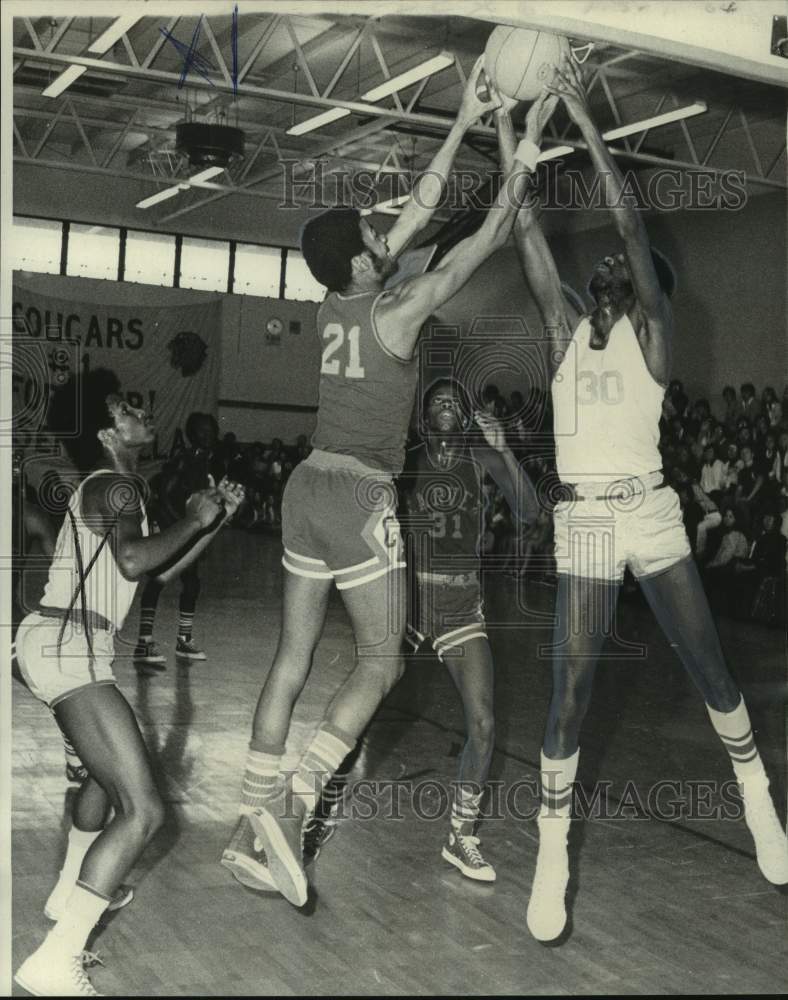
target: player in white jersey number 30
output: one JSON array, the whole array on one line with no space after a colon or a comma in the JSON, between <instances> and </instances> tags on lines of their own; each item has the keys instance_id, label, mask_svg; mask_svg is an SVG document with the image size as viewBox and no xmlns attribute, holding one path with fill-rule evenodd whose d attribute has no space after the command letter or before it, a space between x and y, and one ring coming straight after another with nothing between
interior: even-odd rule
<instances>
[{"instance_id":1,"label":"player in white jersey number 30","mask_svg":"<svg viewBox=\"0 0 788 1000\"><path fill-rule=\"evenodd\" d=\"M524 272L552 341L552 388L558 471L568 496L555 509L556 555L559 581L552 653L553 688L542 749L542 801L539 818L539 851L527 918L530 931L539 940L554 940L566 926L565 895L569 874L567 845L580 730L590 699L594 671L605 638L611 632L617 595L625 567L630 567L667 637L703 697L713 725L730 756L763 875L774 884L788 883L788 843L777 818L741 692L729 673L682 523L678 497L663 480L658 443L660 408L669 377L673 325L669 298L675 281L665 260L651 250L643 221L623 196L623 179L589 113L579 66L566 59L548 89L561 98L585 141L623 249L596 265L588 287L597 307L570 331L557 269L531 204L523 206L514 229ZM506 115L498 115L503 149L513 150L514 141Z\"/></svg>"}]
</instances>

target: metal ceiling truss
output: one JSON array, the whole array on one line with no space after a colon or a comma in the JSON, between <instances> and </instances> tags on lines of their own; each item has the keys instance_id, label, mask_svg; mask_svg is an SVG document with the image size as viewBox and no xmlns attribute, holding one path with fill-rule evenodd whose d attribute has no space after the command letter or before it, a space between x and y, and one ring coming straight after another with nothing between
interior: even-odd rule
<instances>
[{"instance_id":1,"label":"metal ceiling truss","mask_svg":"<svg viewBox=\"0 0 788 1000\"><path fill-rule=\"evenodd\" d=\"M234 97L272 101L292 110L296 105L319 110L345 108L366 121L340 136L310 135L310 148L287 146L286 126L237 122L255 144L252 153L231 172L232 184L209 184L212 194L190 190L179 208L158 219L164 223L232 194L273 198L281 198L281 191L254 190L281 176L283 159L307 159L295 173L308 175L314 160L333 157L349 166L370 163L353 156L354 145L376 143L388 129L403 123L426 131L419 158L427 161L440 139L429 133L449 131L451 117L416 111L431 77L421 81L405 104L396 91L386 102L373 104L334 96L362 45L369 44L384 81L400 72L386 56L377 18L353 23L326 85L320 90L317 69L310 61L309 46L301 43L293 19L287 15L265 15L257 22L247 22L252 29L263 26L234 81L220 42L207 16L199 23L218 70L210 80L194 74L189 77L190 93L213 96L221 114ZM144 96L102 98L103 107L129 107L131 115L124 122L79 112L76 106L96 99L65 92L54 113L19 106L14 109L13 131L21 163L39 163L136 180L156 180L161 165L148 160L151 172L143 174L114 169L112 164L130 130L146 134L153 144L173 137L173 128L150 125L143 120L146 107L169 111L183 118L184 104ZM688 158L664 157L642 152L649 130L623 140L615 154L647 165L725 173L725 166L715 156L722 140L733 130L743 130L753 167L744 177L750 183L786 189L785 180L772 177L785 152L785 144L766 150L744 108L730 107L703 154L698 151L697 119L679 122ZM75 64L121 79L178 87L183 80L180 73L157 69L153 65L181 18L172 17L143 56L136 52L127 34L120 38L128 63L55 51L76 18L62 18L45 44L29 17L21 18L33 47L14 46L15 71L27 60L59 69ZM645 54L631 49L596 64L588 81L589 96L600 87L616 124L623 124L620 103L612 85L617 79L638 80L643 78L624 64ZM294 61L296 81L303 76L308 92L254 84L255 70L275 35L286 32L293 52L262 68L267 76L281 77L287 60ZM57 125L72 123L91 164L40 157ZM396 140L386 148L378 173L397 172L407 176L414 172L414 161L406 171L399 162ZM49 125L37 142L21 133L20 123L25 119L48 119ZM87 131L93 128L117 134L108 152L98 151ZM582 149L584 144L570 138L572 122L560 133L551 121L548 141L557 144L568 141ZM469 130L471 135L490 140L496 133L489 117ZM668 86L658 98L654 114L659 114L669 102L678 107L678 99ZM466 77L459 59L454 62L456 81L464 87ZM264 154L276 157L256 174L251 173ZM192 113L199 117L214 110L203 104ZM314 50L331 30L312 39ZM154 145L153 158L169 154ZM106 55L118 59L119 47ZM481 157L465 161L479 166ZM605 46L597 46L597 52L604 57ZM354 83L353 95L363 88ZM173 158L170 169L179 170Z\"/></svg>"}]
</instances>

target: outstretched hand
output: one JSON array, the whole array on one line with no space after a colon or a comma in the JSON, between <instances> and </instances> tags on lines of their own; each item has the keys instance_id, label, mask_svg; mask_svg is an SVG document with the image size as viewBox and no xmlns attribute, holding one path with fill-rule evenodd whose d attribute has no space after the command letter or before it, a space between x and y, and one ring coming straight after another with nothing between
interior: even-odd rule
<instances>
[{"instance_id":1,"label":"outstretched hand","mask_svg":"<svg viewBox=\"0 0 788 1000\"><path fill-rule=\"evenodd\" d=\"M501 99L485 76L482 80L484 56L479 56L467 80L462 100L458 114L458 120L467 126L473 124L485 114L500 107ZM486 101L479 94L480 85L485 85L490 96Z\"/></svg>"},{"instance_id":2,"label":"outstretched hand","mask_svg":"<svg viewBox=\"0 0 788 1000\"><path fill-rule=\"evenodd\" d=\"M242 484L232 481L225 476L215 488L216 492L221 499L226 511L226 520L230 520L234 516L245 499L245 489ZM213 478L209 477L210 482L213 487Z\"/></svg>"},{"instance_id":3,"label":"outstretched hand","mask_svg":"<svg viewBox=\"0 0 788 1000\"><path fill-rule=\"evenodd\" d=\"M502 115L509 114L520 102L517 98L511 97L503 93L488 77L487 82L488 89L493 96L500 102L500 106L495 111L496 115Z\"/></svg>"},{"instance_id":4,"label":"outstretched hand","mask_svg":"<svg viewBox=\"0 0 788 1000\"><path fill-rule=\"evenodd\" d=\"M577 124L581 124L587 121L590 117L587 100L586 90L580 65L572 57L564 56L559 67L555 71L553 79L547 88L550 94L562 99L572 120Z\"/></svg>"},{"instance_id":5,"label":"outstretched hand","mask_svg":"<svg viewBox=\"0 0 788 1000\"><path fill-rule=\"evenodd\" d=\"M476 411L474 415L475 421L481 430L488 445L498 452L502 452L506 449L507 445L504 428L496 417L484 411Z\"/></svg>"}]
</instances>

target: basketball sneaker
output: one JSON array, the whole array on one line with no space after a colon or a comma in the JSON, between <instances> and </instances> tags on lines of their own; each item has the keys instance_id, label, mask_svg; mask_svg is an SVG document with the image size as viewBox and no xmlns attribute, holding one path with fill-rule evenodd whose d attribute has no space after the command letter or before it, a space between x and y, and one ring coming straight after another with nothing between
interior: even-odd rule
<instances>
[{"instance_id":1,"label":"basketball sneaker","mask_svg":"<svg viewBox=\"0 0 788 1000\"><path fill-rule=\"evenodd\" d=\"M178 636L175 653L177 658L186 659L194 661L203 661L207 659L205 652L198 648L191 639L185 639Z\"/></svg>"},{"instance_id":2,"label":"basketball sneaker","mask_svg":"<svg viewBox=\"0 0 788 1000\"><path fill-rule=\"evenodd\" d=\"M458 868L461 873L470 879L486 882L493 882L496 878L495 870L483 857L479 849L480 839L473 835L473 823L465 823L459 827L450 831L447 842L442 849L442 857L448 862Z\"/></svg>"},{"instance_id":3,"label":"basketball sneaker","mask_svg":"<svg viewBox=\"0 0 788 1000\"><path fill-rule=\"evenodd\" d=\"M788 842L785 831L779 822L769 790L768 778L760 775L740 783L740 789L745 808L745 820L754 840L758 865L765 878L771 883L777 885L788 884Z\"/></svg>"},{"instance_id":4,"label":"basketball sneaker","mask_svg":"<svg viewBox=\"0 0 788 1000\"><path fill-rule=\"evenodd\" d=\"M306 809L303 800L286 788L282 788L277 794L249 816L255 835L261 840L272 879L279 892L295 906L303 906L307 900L307 881L303 868L303 832Z\"/></svg>"},{"instance_id":5,"label":"basketball sneaker","mask_svg":"<svg viewBox=\"0 0 788 1000\"><path fill-rule=\"evenodd\" d=\"M251 889L268 891L277 889L269 871L267 859L261 840L255 834L248 816L242 816L239 820L231 840L222 855L221 864L230 871L238 882Z\"/></svg>"},{"instance_id":6,"label":"basketball sneaker","mask_svg":"<svg viewBox=\"0 0 788 1000\"><path fill-rule=\"evenodd\" d=\"M313 815L308 819L304 828L303 839L303 851L304 865L308 865L316 860L322 848L335 834L337 827L337 821L331 817L324 819Z\"/></svg>"},{"instance_id":7,"label":"basketball sneaker","mask_svg":"<svg viewBox=\"0 0 788 1000\"><path fill-rule=\"evenodd\" d=\"M134 662L162 670L166 669L166 657L162 654L157 645L153 640L140 640L137 644L134 650L133 657Z\"/></svg>"},{"instance_id":8,"label":"basketball sneaker","mask_svg":"<svg viewBox=\"0 0 788 1000\"><path fill-rule=\"evenodd\" d=\"M93 986L84 969L82 953L66 957L46 940L20 967L14 977L15 982L33 996L56 997L71 997L100 996Z\"/></svg>"},{"instance_id":9,"label":"basketball sneaker","mask_svg":"<svg viewBox=\"0 0 788 1000\"><path fill-rule=\"evenodd\" d=\"M560 936L566 924L565 896L569 878L569 868L567 842L570 821L569 817L551 816L545 817L539 816L537 820L539 831L539 844L536 869L527 911L527 925L533 937L540 941L551 941Z\"/></svg>"},{"instance_id":10,"label":"basketball sneaker","mask_svg":"<svg viewBox=\"0 0 788 1000\"><path fill-rule=\"evenodd\" d=\"M50 920L56 922L64 915L64 908L74 887L73 883L58 883L45 903L44 914ZM129 904L135 895L132 886L121 884L115 892L107 907L107 913L118 910Z\"/></svg>"}]
</instances>

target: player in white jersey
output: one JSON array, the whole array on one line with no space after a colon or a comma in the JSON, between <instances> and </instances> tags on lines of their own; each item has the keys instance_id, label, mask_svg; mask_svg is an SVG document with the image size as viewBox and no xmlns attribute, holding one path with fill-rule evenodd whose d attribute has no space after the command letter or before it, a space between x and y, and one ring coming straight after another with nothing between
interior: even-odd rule
<instances>
[{"instance_id":1,"label":"player in white jersey","mask_svg":"<svg viewBox=\"0 0 788 1000\"><path fill-rule=\"evenodd\" d=\"M242 488L226 481L190 497L184 518L156 535L149 535L141 479L135 472L140 451L153 440L155 431L151 418L122 399L115 375L101 369L72 380L55 393L50 410L50 429L63 433L76 417L79 436L64 437L64 445L81 474L92 470L72 495L57 541L47 584L39 609L23 618L15 639L20 670L31 691L52 709L63 732L76 749L88 773L75 798L64 864L58 881L45 906L45 914L56 923L40 947L22 964L14 979L33 996L97 995L83 969L82 952L95 924L114 899L121 882L163 820L163 806L157 792L146 748L132 709L117 687L112 669L114 634L122 627L141 575L152 574L167 582L198 556L243 498Z\"/></svg>"},{"instance_id":2,"label":"player in white jersey","mask_svg":"<svg viewBox=\"0 0 788 1000\"><path fill-rule=\"evenodd\" d=\"M761 871L772 884L788 884L788 842L777 818L743 698L726 665L716 630L683 527L678 497L664 481L658 447L658 426L662 400L669 381L673 325L669 297L674 282L665 261L652 252L642 218L627 203L622 176L589 113L580 70L573 60L565 60L548 89L563 100L570 117L581 130L623 249L596 265L588 287L597 307L571 331L559 276L532 203L522 208L514 232L526 277L552 341L552 390L559 475L568 494L555 508L556 559L559 577L553 650L553 689L542 750L542 804L538 820L539 851L527 918L530 931L539 941L559 938L566 924L565 893L569 875L567 847L573 783L577 769L579 731L590 700L593 675L605 637L610 635L618 590L626 565L631 569L665 633L706 702L711 721L729 753L742 796ZM501 147L511 156L513 139L505 107L498 116Z\"/></svg>"}]
</instances>

